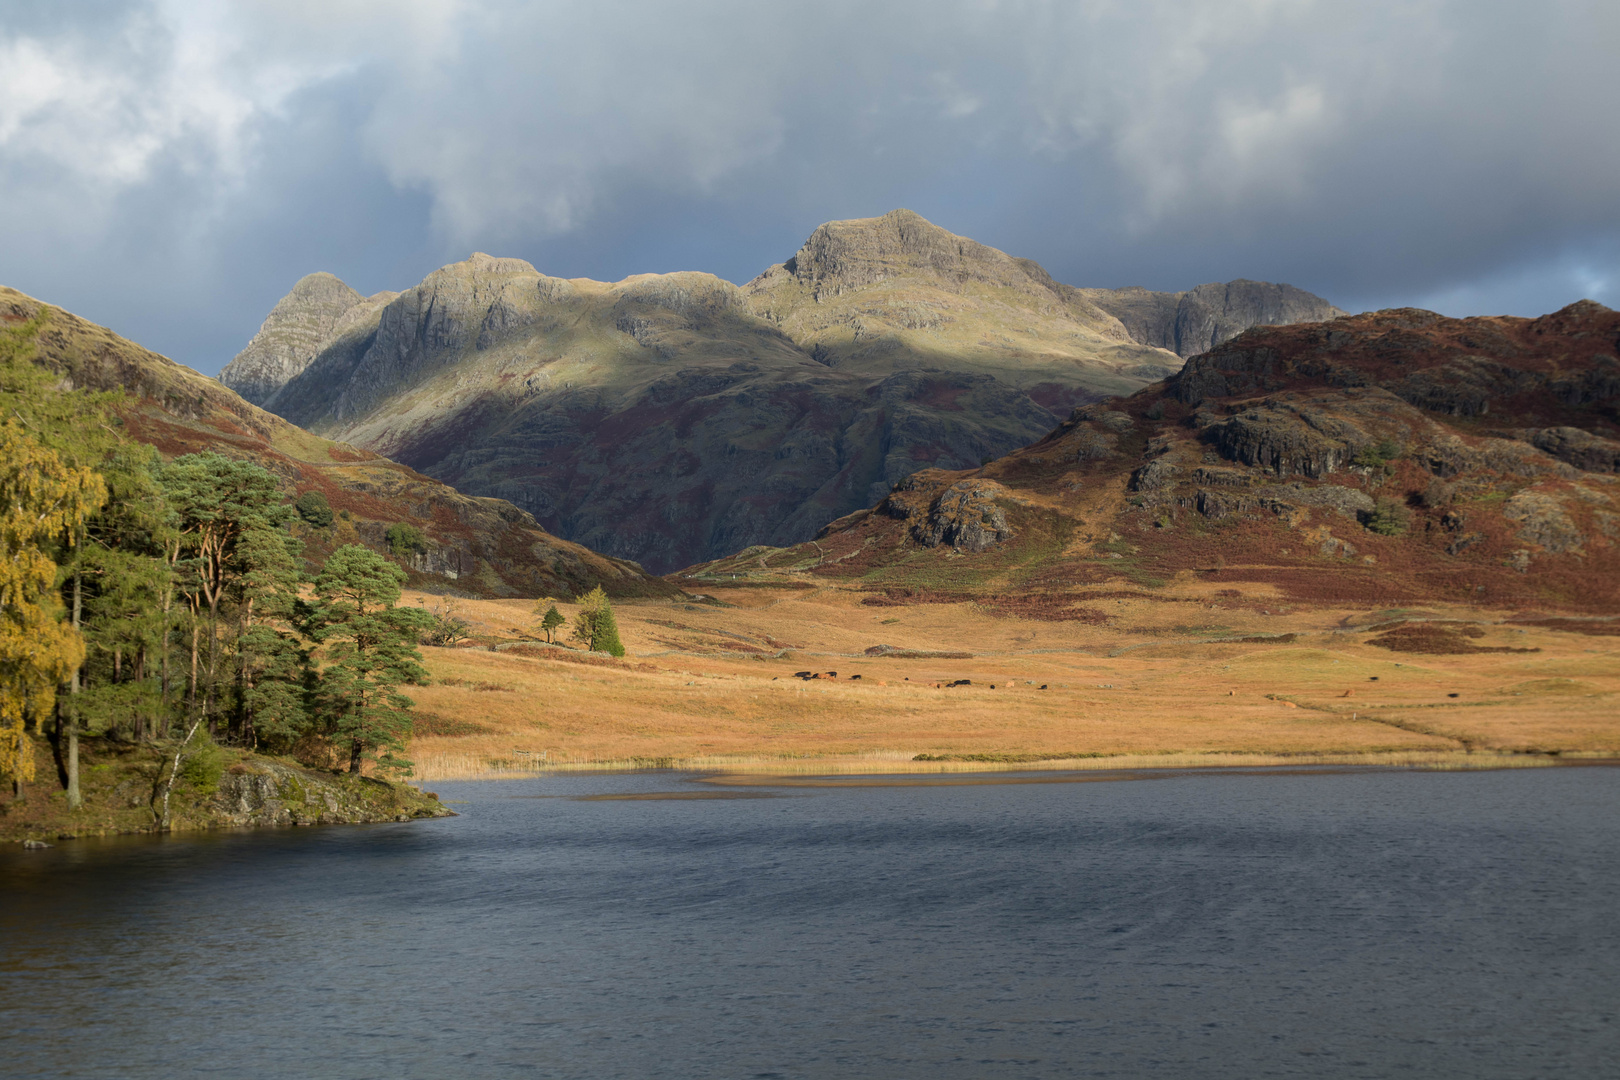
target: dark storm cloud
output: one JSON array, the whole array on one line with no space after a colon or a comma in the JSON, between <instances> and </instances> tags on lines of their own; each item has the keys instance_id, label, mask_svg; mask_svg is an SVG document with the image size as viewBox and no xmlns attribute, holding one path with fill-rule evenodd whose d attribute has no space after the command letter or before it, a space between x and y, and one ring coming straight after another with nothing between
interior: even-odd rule
<instances>
[{"instance_id":1,"label":"dark storm cloud","mask_svg":"<svg viewBox=\"0 0 1620 1080\"><path fill-rule=\"evenodd\" d=\"M695 267L740 281L788 255L818 222L907 206L958 232L1035 259L1070 283L1177 288L1239 276L1291 281L1350 307L1420 304L1455 313L1538 313L1585 295L1620 305L1620 90L1612 74L1620 11L1613 3L1305 2L1301 0L856 3L528 3L469 0L280 0L213 6L153 0L144 3L7 6L0 42L0 280L70 308L209 372L219 369L298 275L327 268L364 291L402 287L473 248L526 257L550 273L603 277Z\"/></svg>"}]
</instances>

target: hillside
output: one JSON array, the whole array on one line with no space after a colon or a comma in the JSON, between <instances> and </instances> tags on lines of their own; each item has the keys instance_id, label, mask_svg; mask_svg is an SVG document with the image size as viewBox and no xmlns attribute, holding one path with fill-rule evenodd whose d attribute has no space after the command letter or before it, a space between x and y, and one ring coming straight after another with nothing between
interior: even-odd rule
<instances>
[{"instance_id":1,"label":"hillside","mask_svg":"<svg viewBox=\"0 0 1620 1080\"><path fill-rule=\"evenodd\" d=\"M823 225L796 254L741 288L701 272L635 276L614 284L547 277L524 261L479 255L443 268L392 300L337 291L329 275L305 278L221 379L260 394L282 373L303 365L264 405L302 427L388 455L464 491L509 499L557 534L662 571L757 544L789 544L809 536L829 520L871 503L918 468L968 468L1037 440L1076 404L1131 391L1178 368L1175 352L1140 342L1105 306L1115 294L1057 284L1039 266L947 232L904 210L881 217ZM1138 320L1138 333L1163 335L1156 322Z\"/></svg>"},{"instance_id":2,"label":"hillside","mask_svg":"<svg viewBox=\"0 0 1620 1080\"><path fill-rule=\"evenodd\" d=\"M1613 615L1620 603L1620 313L1585 301L1539 319L1495 318L1450 319L1418 310L1383 311L1317 324L1255 328L1192 360L1178 374L1132 395L1081 407L1041 441L977 470L918 472L870 508L830 524L814 542L784 550L760 549L688 571L698 581L763 576L790 569L858 584L873 593L873 603L901 605L937 597L992 597L1010 612L1048 620L1104 618L1084 601L1099 586L1157 587L1171 582L1270 587L1291 602L1397 606L1419 600ZM1439 631L1438 645L1468 646Z\"/></svg>"},{"instance_id":3,"label":"hillside","mask_svg":"<svg viewBox=\"0 0 1620 1080\"><path fill-rule=\"evenodd\" d=\"M48 309L48 319L37 339L40 361L61 372L72 386L128 393L120 414L130 435L169 456L209 449L252 460L282 477L288 495L313 490L323 493L340 516L328 529L301 528L312 557L357 540L380 548L389 525L402 522L418 527L426 537L425 549L406 558L419 584L453 584L458 590L483 595L541 595L585 590L599 582L614 595L664 595L674 590L632 564L609 558L546 533L524 512L498 499L470 497L377 454L315 436L249 403L221 384L87 321L8 288L0 287L0 321L20 322Z\"/></svg>"}]
</instances>

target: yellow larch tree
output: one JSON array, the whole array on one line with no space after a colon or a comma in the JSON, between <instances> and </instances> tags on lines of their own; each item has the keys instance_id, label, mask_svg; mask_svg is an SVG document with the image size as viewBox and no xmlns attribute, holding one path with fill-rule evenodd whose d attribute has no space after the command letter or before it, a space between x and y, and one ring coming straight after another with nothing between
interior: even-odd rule
<instances>
[{"instance_id":1,"label":"yellow larch tree","mask_svg":"<svg viewBox=\"0 0 1620 1080\"><path fill-rule=\"evenodd\" d=\"M64 621L55 589L57 566L48 553L52 543L78 535L84 522L107 500L104 481L93 469L71 466L14 422L0 423L0 776L18 784L34 778L34 761L24 727L27 715L45 716L54 708L56 690L84 661L84 645L78 632Z\"/></svg>"}]
</instances>

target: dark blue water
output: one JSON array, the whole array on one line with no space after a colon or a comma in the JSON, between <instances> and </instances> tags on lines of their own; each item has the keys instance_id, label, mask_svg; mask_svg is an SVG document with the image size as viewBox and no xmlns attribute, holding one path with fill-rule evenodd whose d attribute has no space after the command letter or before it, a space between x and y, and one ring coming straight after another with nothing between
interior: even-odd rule
<instances>
[{"instance_id":1,"label":"dark blue water","mask_svg":"<svg viewBox=\"0 0 1620 1080\"><path fill-rule=\"evenodd\" d=\"M757 789L770 798L579 800L572 796L715 790L678 775L650 774L438 786L462 817L414 824L65 843L50 851L0 853L0 1074L9 1077L1217 1077L1614 1077L1620 1069L1620 770L1565 768L1505 772L1185 776L1146 782Z\"/></svg>"}]
</instances>

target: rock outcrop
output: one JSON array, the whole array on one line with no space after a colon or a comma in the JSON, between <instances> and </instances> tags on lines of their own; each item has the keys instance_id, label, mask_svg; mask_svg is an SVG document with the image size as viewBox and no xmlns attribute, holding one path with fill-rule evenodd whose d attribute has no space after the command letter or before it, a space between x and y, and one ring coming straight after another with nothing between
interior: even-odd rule
<instances>
[{"instance_id":1,"label":"rock outcrop","mask_svg":"<svg viewBox=\"0 0 1620 1080\"><path fill-rule=\"evenodd\" d=\"M936 473L921 473L900 481L876 509L886 516L908 522L911 538L926 547L949 546L960 551L980 552L1013 536L1002 503L1023 502L1001 484L980 478L964 479L939 488Z\"/></svg>"}]
</instances>

